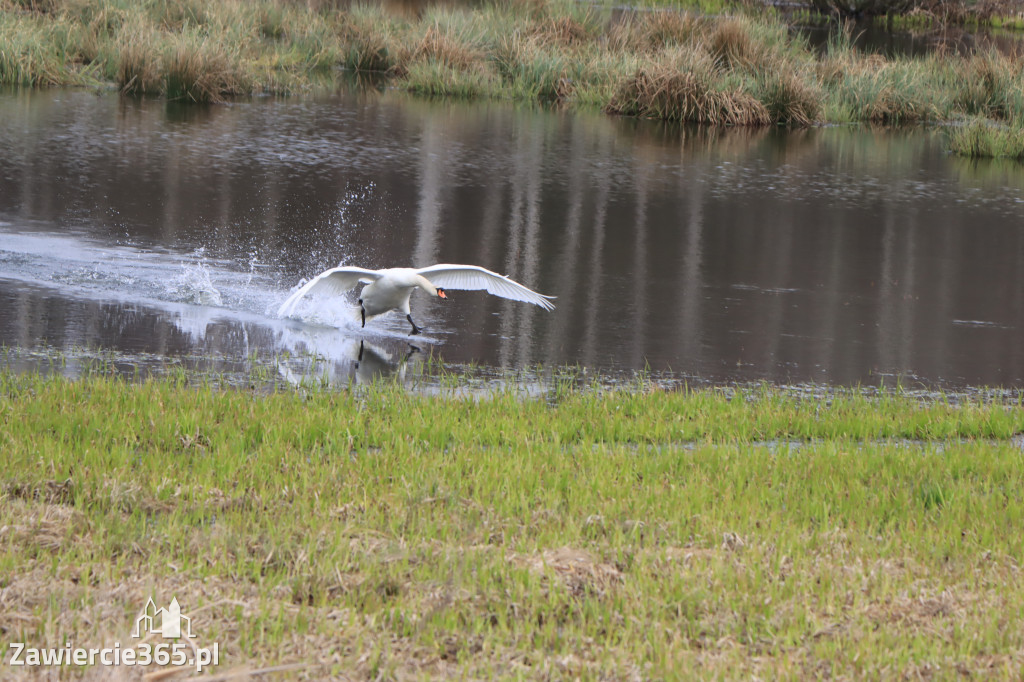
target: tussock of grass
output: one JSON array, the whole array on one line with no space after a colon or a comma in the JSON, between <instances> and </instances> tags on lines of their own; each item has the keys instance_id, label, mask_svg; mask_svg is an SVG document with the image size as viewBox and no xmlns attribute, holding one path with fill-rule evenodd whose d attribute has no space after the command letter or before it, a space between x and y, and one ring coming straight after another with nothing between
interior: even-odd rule
<instances>
[{"instance_id":1,"label":"tussock of grass","mask_svg":"<svg viewBox=\"0 0 1024 682\"><path fill-rule=\"evenodd\" d=\"M676 47L688 44L698 35L705 20L695 13L662 10L648 12L636 17L631 17L622 23L613 25L609 32L609 41L615 49L623 51L651 52L655 53L666 48Z\"/></svg>"},{"instance_id":2,"label":"tussock of grass","mask_svg":"<svg viewBox=\"0 0 1024 682\"><path fill-rule=\"evenodd\" d=\"M760 99L764 104L768 116L773 122L784 125L800 127L810 126L817 120L821 109L821 95L817 88L807 84L804 79L792 72L780 71L780 72L764 76L760 85Z\"/></svg>"},{"instance_id":3,"label":"tussock of grass","mask_svg":"<svg viewBox=\"0 0 1024 682\"><path fill-rule=\"evenodd\" d=\"M1024 586L1017 565L1024 540L1015 530L1024 520L1024 453L1015 439L1024 427L1024 410L1019 403L922 403L908 397L840 392L829 399L803 400L766 389L744 393L556 390L544 400L524 398L512 388L476 400L410 395L384 384L356 393L217 391L171 378L134 385L99 377L80 381L1 374L0 379L0 572L5 604L0 619L6 637L36 646L123 644L147 597L163 603L176 596L203 643L221 643L221 673L295 663L310 677L537 677L673 676L683 667L708 677L915 676L939 668L1020 676Z\"/></svg>"},{"instance_id":4,"label":"tussock of grass","mask_svg":"<svg viewBox=\"0 0 1024 682\"><path fill-rule=\"evenodd\" d=\"M672 58L663 63L638 70L633 78L622 82L606 109L609 113L633 115L689 123L737 125L763 125L770 122L768 111L760 101L740 88L723 90L719 76L721 69L710 55L702 50L690 51L675 52Z\"/></svg>"},{"instance_id":5,"label":"tussock of grass","mask_svg":"<svg viewBox=\"0 0 1024 682\"><path fill-rule=\"evenodd\" d=\"M727 67L734 66L746 67L752 65L760 55L760 47L754 40L749 31L749 22L740 18L730 17L714 23L708 38L708 47L713 57Z\"/></svg>"},{"instance_id":6,"label":"tussock of grass","mask_svg":"<svg viewBox=\"0 0 1024 682\"><path fill-rule=\"evenodd\" d=\"M36 86L59 84L70 78L64 75L65 66L62 53L56 40L55 31L42 20L34 17L24 18L7 14L0 11L0 83Z\"/></svg>"},{"instance_id":7,"label":"tussock of grass","mask_svg":"<svg viewBox=\"0 0 1024 682\"><path fill-rule=\"evenodd\" d=\"M225 96L248 91L248 85L240 74L226 48L212 39L198 34L184 33L174 43L166 58L165 92L168 99L182 99L195 102L215 102L223 100Z\"/></svg>"},{"instance_id":8,"label":"tussock of grass","mask_svg":"<svg viewBox=\"0 0 1024 682\"><path fill-rule=\"evenodd\" d=\"M342 55L341 64L352 71L359 72L387 72L394 66L394 60L383 37L373 32L369 32L353 38L348 44Z\"/></svg>"},{"instance_id":9,"label":"tussock of grass","mask_svg":"<svg viewBox=\"0 0 1024 682\"><path fill-rule=\"evenodd\" d=\"M923 72L920 63L907 60L897 60L885 63L875 57L853 65L845 70L836 90L836 99L851 112L854 120L893 125L909 124L937 120L946 107L943 101L947 93L932 87L928 74Z\"/></svg>"},{"instance_id":10,"label":"tussock of grass","mask_svg":"<svg viewBox=\"0 0 1024 682\"><path fill-rule=\"evenodd\" d=\"M523 39L515 36L505 42L495 50L494 63L504 82L504 89L514 97L535 100L563 100L569 97L577 81L572 76L572 61L556 50L535 39Z\"/></svg>"},{"instance_id":11,"label":"tussock of grass","mask_svg":"<svg viewBox=\"0 0 1024 682\"><path fill-rule=\"evenodd\" d=\"M464 71L443 62L431 59L426 61L418 61L409 66L404 80L405 86L409 91L424 95L443 97L454 97L469 99L482 96L489 92L495 77L487 72L474 69Z\"/></svg>"},{"instance_id":12,"label":"tussock of grass","mask_svg":"<svg viewBox=\"0 0 1024 682\"><path fill-rule=\"evenodd\" d=\"M459 70L468 70L471 66L482 63L482 55L457 37L443 32L434 27L430 27L421 41L413 52L411 60L428 60L437 62L451 68Z\"/></svg>"},{"instance_id":13,"label":"tussock of grass","mask_svg":"<svg viewBox=\"0 0 1024 682\"><path fill-rule=\"evenodd\" d=\"M164 90L163 67L163 57L156 48L153 33L142 27L135 27L122 31L121 38L123 45L119 55L116 83L125 94L160 94Z\"/></svg>"},{"instance_id":14,"label":"tussock of grass","mask_svg":"<svg viewBox=\"0 0 1024 682\"><path fill-rule=\"evenodd\" d=\"M1006 119L1024 116L1024 85L1021 80L1022 66L1019 59L1008 57L992 51L974 55L953 65L954 101L957 110L972 116L982 116L994 119Z\"/></svg>"},{"instance_id":15,"label":"tussock of grass","mask_svg":"<svg viewBox=\"0 0 1024 682\"><path fill-rule=\"evenodd\" d=\"M1009 125L994 124L984 120L976 119L963 126L952 128L948 135L951 150L958 155L976 158L1000 158L1024 160L1024 127L1019 122Z\"/></svg>"}]
</instances>

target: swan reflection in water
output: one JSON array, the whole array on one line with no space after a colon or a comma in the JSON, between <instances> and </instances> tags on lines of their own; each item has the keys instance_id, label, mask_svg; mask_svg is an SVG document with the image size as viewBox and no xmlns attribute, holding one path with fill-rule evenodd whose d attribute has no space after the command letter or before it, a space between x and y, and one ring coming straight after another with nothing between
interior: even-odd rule
<instances>
[{"instance_id":1,"label":"swan reflection in water","mask_svg":"<svg viewBox=\"0 0 1024 682\"><path fill-rule=\"evenodd\" d=\"M204 305L181 303L165 304L167 321L193 344L205 346L209 351L223 355L239 354L247 357L257 348L273 348L278 374L292 385L313 384L343 386L350 383L363 384L393 377L404 385L409 367L416 367L424 357L422 350L405 339L387 333L372 335L373 341L365 340L365 332L353 336L347 329L352 326L352 312L342 300L335 306L320 307L325 319L302 323L273 321L269 326L265 317ZM427 337L425 344L435 342Z\"/></svg>"},{"instance_id":2,"label":"swan reflection in water","mask_svg":"<svg viewBox=\"0 0 1024 682\"><path fill-rule=\"evenodd\" d=\"M404 342L380 340L377 344L352 337L339 336L317 330L309 334L296 335L309 337L306 342L288 344L292 351L291 358L278 363L278 373L292 385L316 384L336 386L369 384L384 379L392 379L405 386L409 368L418 366L422 362L424 355L420 348ZM320 343L310 343L319 336Z\"/></svg>"}]
</instances>

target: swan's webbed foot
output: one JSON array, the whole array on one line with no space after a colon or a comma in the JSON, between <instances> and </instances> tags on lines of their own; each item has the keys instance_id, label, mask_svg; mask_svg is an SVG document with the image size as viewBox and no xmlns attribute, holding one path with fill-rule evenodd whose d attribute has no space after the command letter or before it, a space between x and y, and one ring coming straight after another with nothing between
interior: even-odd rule
<instances>
[{"instance_id":1,"label":"swan's webbed foot","mask_svg":"<svg viewBox=\"0 0 1024 682\"><path fill-rule=\"evenodd\" d=\"M412 330L411 335L418 335L423 331L422 328L418 327L413 320L411 314L407 314L407 319L412 326Z\"/></svg>"}]
</instances>

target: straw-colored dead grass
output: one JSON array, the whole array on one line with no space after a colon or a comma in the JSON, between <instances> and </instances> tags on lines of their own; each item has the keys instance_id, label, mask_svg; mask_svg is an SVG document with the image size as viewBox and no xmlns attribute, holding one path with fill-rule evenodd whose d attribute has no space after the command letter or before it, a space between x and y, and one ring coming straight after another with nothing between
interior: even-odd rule
<instances>
[{"instance_id":1,"label":"straw-colored dead grass","mask_svg":"<svg viewBox=\"0 0 1024 682\"><path fill-rule=\"evenodd\" d=\"M633 15L611 26L608 33L608 41L613 49L635 51L646 53L658 52L666 48L682 46L701 36L706 20L696 13L671 10L654 10L638 15Z\"/></svg>"},{"instance_id":2,"label":"straw-colored dead grass","mask_svg":"<svg viewBox=\"0 0 1024 682\"><path fill-rule=\"evenodd\" d=\"M694 71L681 71L671 68L640 69L633 76L620 84L612 100L606 107L607 113L629 115L688 123L735 126L768 125L772 117L766 107L752 95L740 89L719 90L713 81L705 75Z\"/></svg>"},{"instance_id":3,"label":"straw-colored dead grass","mask_svg":"<svg viewBox=\"0 0 1024 682\"><path fill-rule=\"evenodd\" d=\"M715 21L708 37L708 48L712 55L728 67L744 67L749 66L757 60L761 52L760 47L751 35L748 21L733 17L728 17Z\"/></svg>"},{"instance_id":4,"label":"straw-colored dead grass","mask_svg":"<svg viewBox=\"0 0 1024 682\"><path fill-rule=\"evenodd\" d=\"M395 67L397 61L396 54L399 50L399 43L395 41L381 12L366 8L359 11L341 15L337 18L335 29L338 35L342 57L341 62L344 67L357 72L385 72Z\"/></svg>"},{"instance_id":5,"label":"straw-colored dead grass","mask_svg":"<svg viewBox=\"0 0 1024 682\"><path fill-rule=\"evenodd\" d=\"M51 551L58 550L81 540L87 535L89 525L86 516L72 506L65 504L53 504L40 500L21 500L13 499L8 502L12 507L9 511L15 522L0 526L0 544L9 543Z\"/></svg>"},{"instance_id":6,"label":"straw-colored dead grass","mask_svg":"<svg viewBox=\"0 0 1024 682\"><path fill-rule=\"evenodd\" d=\"M986 51L953 63L953 79L956 84L954 99L955 105L967 115L978 115L999 120L1003 120L1024 114L1024 85L1021 80L1022 64L1020 57L1010 57L994 51Z\"/></svg>"},{"instance_id":7,"label":"straw-colored dead grass","mask_svg":"<svg viewBox=\"0 0 1024 682\"><path fill-rule=\"evenodd\" d=\"M165 61L157 46L157 42L153 33L140 27L133 30L126 30L121 33L122 48L119 54L116 81L119 88L126 94L160 94L165 86L163 67Z\"/></svg>"},{"instance_id":8,"label":"straw-colored dead grass","mask_svg":"<svg viewBox=\"0 0 1024 682\"><path fill-rule=\"evenodd\" d=\"M592 41L593 37L584 24L570 16L548 18L538 23L531 25L528 34L540 43L546 45L554 45L571 48L579 47Z\"/></svg>"},{"instance_id":9,"label":"straw-colored dead grass","mask_svg":"<svg viewBox=\"0 0 1024 682\"><path fill-rule=\"evenodd\" d=\"M881 124L902 124L915 123L930 118L931 113L927 106L916 100L906 91L894 85L886 85L880 89L875 97L866 104L862 111L863 118L872 123Z\"/></svg>"},{"instance_id":10,"label":"straw-colored dead grass","mask_svg":"<svg viewBox=\"0 0 1024 682\"><path fill-rule=\"evenodd\" d=\"M184 34L176 39L166 59L165 72L165 94L169 99L196 102L221 102L227 96L249 91L250 85L246 82L225 47L211 39L196 35Z\"/></svg>"},{"instance_id":11,"label":"straw-colored dead grass","mask_svg":"<svg viewBox=\"0 0 1024 682\"><path fill-rule=\"evenodd\" d=\"M810 85L802 78L792 71L781 71L765 76L762 84L761 99L772 122L779 124L798 127L810 126L817 120L821 110L822 95L818 89Z\"/></svg>"},{"instance_id":12,"label":"straw-colored dead grass","mask_svg":"<svg viewBox=\"0 0 1024 682\"><path fill-rule=\"evenodd\" d=\"M712 16L673 10L634 10L618 13L543 0L505 0L479 7L438 9L401 15L379 5L320 2L305 3L249 2L207 3L191 0L132 3L91 0L6 0L0 20L0 83L30 85L98 85L112 81L126 94L158 94L184 102L220 102L231 96L259 92L292 92L324 82L338 65L356 72L382 72L396 87L426 95L543 101L679 122L738 126L783 125L800 128L821 121L898 125L929 121L957 122L976 115L1017 128L1024 117L1021 57L991 51L967 57L941 53L923 59L866 55L853 48L852 29L835 32L823 56L773 15L727 14Z\"/></svg>"},{"instance_id":13,"label":"straw-colored dead grass","mask_svg":"<svg viewBox=\"0 0 1024 682\"><path fill-rule=\"evenodd\" d=\"M607 591L612 590L621 585L624 579L622 571L612 564L598 560L593 554L584 550L567 547L563 547L530 555L512 554L509 560L515 565L528 568L545 580L552 576L556 577L572 595L577 597L596 596L604 596Z\"/></svg>"},{"instance_id":14,"label":"straw-colored dead grass","mask_svg":"<svg viewBox=\"0 0 1024 682\"><path fill-rule=\"evenodd\" d=\"M422 39L412 52L410 60L432 60L451 68L459 70L466 70L475 64L483 63L483 54L465 42L432 26L427 31Z\"/></svg>"}]
</instances>

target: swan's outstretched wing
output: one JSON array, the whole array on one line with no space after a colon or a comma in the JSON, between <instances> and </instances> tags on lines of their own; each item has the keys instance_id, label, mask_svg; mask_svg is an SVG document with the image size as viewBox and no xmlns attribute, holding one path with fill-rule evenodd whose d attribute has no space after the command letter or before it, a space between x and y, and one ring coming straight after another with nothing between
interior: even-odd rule
<instances>
[{"instance_id":1,"label":"swan's outstretched wing","mask_svg":"<svg viewBox=\"0 0 1024 682\"><path fill-rule=\"evenodd\" d=\"M436 286L458 290L485 290L491 294L510 299L534 304L551 311L555 307L549 300L555 297L539 294L508 278L478 266L450 264L439 264L416 270L417 273L425 277Z\"/></svg>"},{"instance_id":2,"label":"swan's outstretched wing","mask_svg":"<svg viewBox=\"0 0 1024 682\"><path fill-rule=\"evenodd\" d=\"M278 317L284 317L290 315L300 300L306 295L313 292L324 294L340 294L353 288L360 282L371 282L378 279L383 275L378 271L350 266L342 266L325 271L318 275L294 292L280 307L278 311Z\"/></svg>"}]
</instances>

